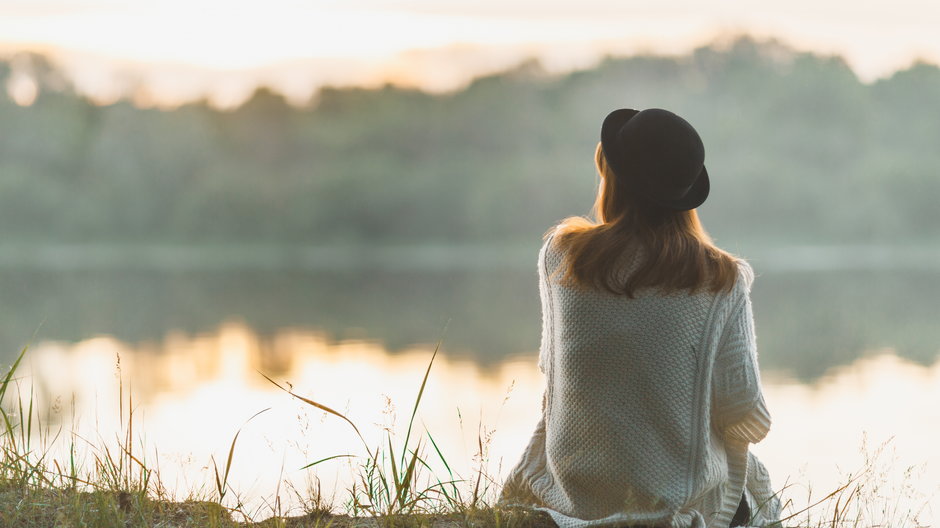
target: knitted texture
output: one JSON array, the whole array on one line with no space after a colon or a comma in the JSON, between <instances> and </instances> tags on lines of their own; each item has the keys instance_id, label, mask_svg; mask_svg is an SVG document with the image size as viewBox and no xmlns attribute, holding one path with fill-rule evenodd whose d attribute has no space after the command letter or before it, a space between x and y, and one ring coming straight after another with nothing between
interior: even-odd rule
<instances>
[{"instance_id":1,"label":"knitted texture","mask_svg":"<svg viewBox=\"0 0 940 528\"><path fill-rule=\"evenodd\" d=\"M504 484L501 503L531 506L547 511L561 527L632 525L690 527L727 527L748 484L758 486L746 494L755 513L751 522L772 522L779 517L779 503L773 495L765 468L748 451L748 445L765 437L771 423L761 391L749 294L754 272L742 261L734 289L728 293L662 293L654 289L642 290L633 298L604 291L566 286L558 280L563 255L549 237L538 256L543 322L539 367L546 376L542 415L526 450ZM624 260L621 271L627 275L642 258L638 253Z\"/></svg>"}]
</instances>

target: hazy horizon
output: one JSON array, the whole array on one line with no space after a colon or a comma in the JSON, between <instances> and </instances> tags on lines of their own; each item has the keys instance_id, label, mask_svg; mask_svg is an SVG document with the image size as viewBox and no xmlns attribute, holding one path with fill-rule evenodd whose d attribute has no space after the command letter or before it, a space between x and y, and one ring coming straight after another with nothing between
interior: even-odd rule
<instances>
[{"instance_id":1,"label":"hazy horizon","mask_svg":"<svg viewBox=\"0 0 940 528\"><path fill-rule=\"evenodd\" d=\"M172 106L206 97L219 108L239 105L259 86L268 86L295 103L304 103L323 86L378 86L388 83L435 92L456 90L479 76L506 70L528 59L538 59L549 72L563 72L590 67L606 55L684 54L696 48L739 35L778 40L796 50L843 57L859 78L868 82L891 75L919 60L940 62L940 41L933 30L940 22L940 6L918 0L858 4L831 3L766 1L757 6L736 0L699 4L685 0L671 0L654 5L596 0L574 6L571 2L516 0L508 2L458 0L444 5L423 0L272 1L261 10L246 2L193 1L33 0L0 0L0 55L9 57L20 51L38 51L58 63L82 93L103 104L132 95L140 106Z\"/></svg>"}]
</instances>

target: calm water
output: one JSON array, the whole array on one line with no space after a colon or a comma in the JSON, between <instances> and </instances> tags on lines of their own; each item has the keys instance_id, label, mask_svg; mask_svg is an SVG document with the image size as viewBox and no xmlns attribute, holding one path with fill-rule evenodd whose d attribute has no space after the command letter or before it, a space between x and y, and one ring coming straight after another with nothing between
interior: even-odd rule
<instances>
[{"instance_id":1,"label":"calm water","mask_svg":"<svg viewBox=\"0 0 940 528\"><path fill-rule=\"evenodd\" d=\"M49 270L3 272L2 362L8 362L22 345L32 340L23 387L34 387L48 427L74 433L83 445L113 442L122 429L119 393L133 394L138 452L159 468L164 486L179 495L212 488L211 457L224 461L234 434L241 428L231 481L238 493L265 517L278 490L285 504L296 504L286 483L303 490L314 475L342 506L350 480L350 458L320 464L316 473L296 469L330 455L364 453L349 425L291 399L264 380L258 372L292 383L297 391L349 414L374 446L387 428L397 432L399 443L433 345L448 326L419 414L422 434L426 426L454 469L466 476L482 462L496 481L518 457L536 421L543 383L534 362L540 333L535 271L523 269L442 270L258 271ZM902 511L932 503L919 517L924 523L940 517L940 468L940 325L936 324L940 293L940 268L895 270L879 266L851 270L763 268L754 262L759 275L753 295L765 389L776 422L769 438L754 448L796 506L827 493L873 457L875 466L868 479L884 481L881 491ZM490 440L481 461L476 440L481 434ZM895 521L907 513L888 512Z\"/></svg>"}]
</instances>

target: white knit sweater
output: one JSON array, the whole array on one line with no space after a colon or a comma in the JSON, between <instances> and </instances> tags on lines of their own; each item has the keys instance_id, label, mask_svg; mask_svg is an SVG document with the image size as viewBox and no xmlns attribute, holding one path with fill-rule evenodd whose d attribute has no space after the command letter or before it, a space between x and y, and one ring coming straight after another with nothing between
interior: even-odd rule
<instances>
[{"instance_id":1,"label":"white knit sweater","mask_svg":"<svg viewBox=\"0 0 940 528\"><path fill-rule=\"evenodd\" d=\"M751 524L765 524L779 519L779 502L773 495L766 470L748 451L748 443L758 442L769 432L770 420L761 391L749 293L754 275L742 260L735 287L729 293L664 294L651 289L641 290L634 298L559 284L556 273L563 256L549 237L538 257L543 320L539 367L547 377L541 418L523 456L504 484L501 503L528 505L547 511L561 527L632 525L687 527L728 527L744 492L752 511ZM629 274L641 257L637 254L624 260L622 271Z\"/></svg>"}]
</instances>

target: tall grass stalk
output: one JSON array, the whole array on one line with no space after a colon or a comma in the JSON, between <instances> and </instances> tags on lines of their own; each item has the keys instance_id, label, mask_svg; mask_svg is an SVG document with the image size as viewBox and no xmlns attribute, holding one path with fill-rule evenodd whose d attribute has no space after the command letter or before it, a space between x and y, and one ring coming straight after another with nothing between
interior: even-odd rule
<instances>
[{"instance_id":1,"label":"tall grass stalk","mask_svg":"<svg viewBox=\"0 0 940 528\"><path fill-rule=\"evenodd\" d=\"M54 459L51 453L62 432L61 426L53 433L49 424L43 422L36 408L36 395L31 383L28 391L23 391L17 373L27 352L25 347L0 380L0 520L0 527L92 526L105 528L135 526L205 526L234 527L230 514L216 503L202 501L174 503L162 485L157 471L148 466L142 451L135 449L135 410L133 397L129 390L125 401L123 381L119 381L119 406L120 430L113 439L98 438L96 442L72 432L65 460ZM91 469L85 470L79 453L90 453Z\"/></svg>"},{"instance_id":2,"label":"tall grass stalk","mask_svg":"<svg viewBox=\"0 0 940 528\"><path fill-rule=\"evenodd\" d=\"M425 444L419 438L412 447L411 442L413 429L434 361L438 354L442 343L442 338L434 348L420 384L408 423L404 442L396 448L392 433L387 431L383 442L371 448L356 424L345 415L324 404L298 394L262 373L263 377L281 390L304 403L339 418L350 425L361 442L366 454L356 482L352 483L350 506L354 515L362 512L369 515L386 517L438 510L436 499L441 493L449 503L455 499L447 496L447 485L456 483L454 479L443 482L439 480L432 484L430 480L421 480L422 469L432 469L424 457ZM351 453L327 457L305 465L302 469L311 468L321 463L338 458L356 458ZM444 460L436 444L434 450ZM444 462L450 475L450 466Z\"/></svg>"}]
</instances>

